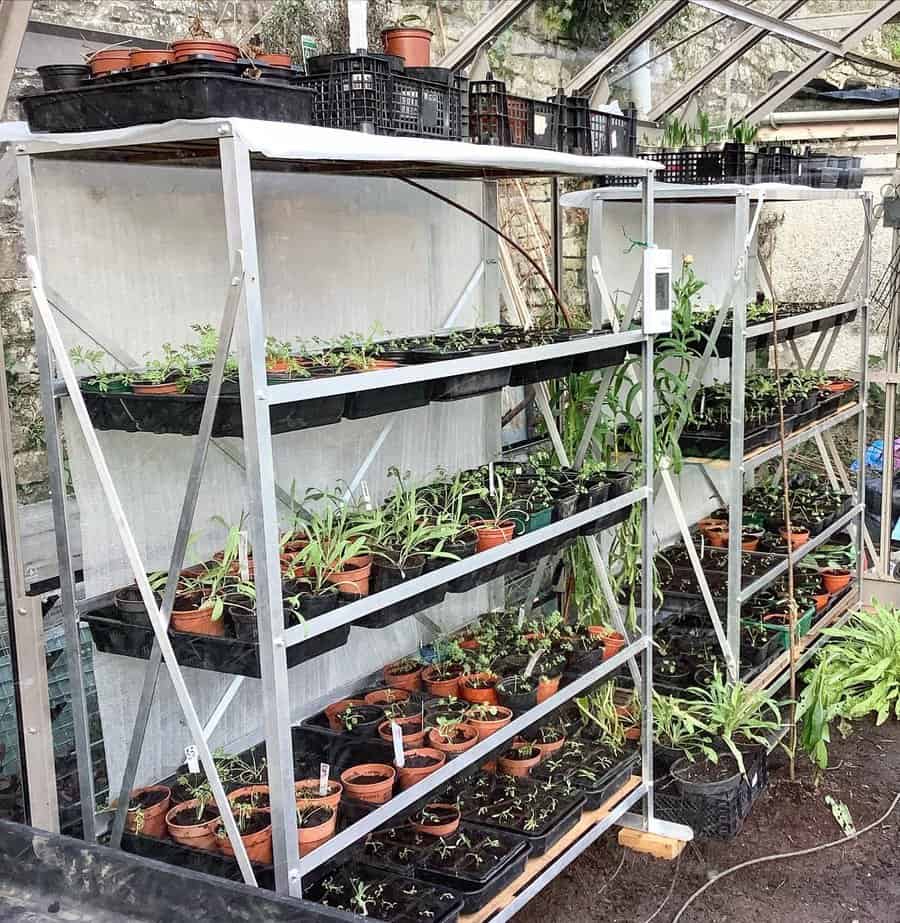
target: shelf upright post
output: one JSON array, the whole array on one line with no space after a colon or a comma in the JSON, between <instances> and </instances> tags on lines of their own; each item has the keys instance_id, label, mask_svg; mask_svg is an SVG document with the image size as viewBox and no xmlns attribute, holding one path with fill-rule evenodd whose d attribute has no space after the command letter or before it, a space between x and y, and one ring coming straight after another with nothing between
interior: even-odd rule
<instances>
[{"instance_id":1,"label":"shelf upright post","mask_svg":"<svg viewBox=\"0 0 900 923\"><path fill-rule=\"evenodd\" d=\"M301 892L294 784L293 757L283 604L278 552L279 534L275 490L275 479L265 359L265 330L262 311L251 164L247 145L240 137L222 137L219 143L229 252L241 251L245 269L244 303L236 326L242 420L245 447L251 541L254 552L254 564L268 778L270 788L275 884L278 893L299 897Z\"/></svg>"},{"instance_id":2,"label":"shelf upright post","mask_svg":"<svg viewBox=\"0 0 900 923\"><path fill-rule=\"evenodd\" d=\"M53 395L53 386L55 365L47 333L32 296L36 347L40 378L40 389L47 450L49 478L59 572L61 602L75 741L83 838L90 843L96 841L95 795L89 724L80 638L80 630L75 597L75 578L71 553L69 525L66 507L66 489L60 436L59 399ZM17 156L20 197L27 251L33 256L37 266L41 265L39 225L33 178L33 163L30 155L20 151Z\"/></svg>"},{"instance_id":3,"label":"shelf upright post","mask_svg":"<svg viewBox=\"0 0 900 923\"><path fill-rule=\"evenodd\" d=\"M641 389L642 393L642 463L646 495L643 501L642 536L642 564L641 581L642 635L652 641L654 621L654 578L653 567L654 505L655 409L654 340L652 335L645 333L642 345ZM641 735L642 763L642 777L647 794L643 801L643 820L645 830L651 830L654 815L652 642L646 646L641 655L641 680L640 689L642 730ZM648 248L654 246L654 174L649 171L642 180L642 237ZM643 311L646 316L653 293L643 292Z\"/></svg>"},{"instance_id":4,"label":"shelf upright post","mask_svg":"<svg viewBox=\"0 0 900 923\"><path fill-rule=\"evenodd\" d=\"M864 215L864 232L863 273L859 307L860 327L860 365L858 430L857 441L857 502L861 507L858 521L857 548L857 585L862 589L865 564L867 530L865 516L865 457L867 430L867 415L869 374L868 365L869 333L869 303L871 284L872 254L872 243L874 226L873 195L869 191L861 196ZM887 471L890 458L892 467L893 451L884 443L883 466ZM888 572L887 561L882 561L884 572ZM890 489L886 496L893 496Z\"/></svg>"},{"instance_id":5,"label":"shelf upright post","mask_svg":"<svg viewBox=\"0 0 900 923\"><path fill-rule=\"evenodd\" d=\"M736 671L740 672L740 600L742 560L741 537L743 514L745 385L746 381L746 308L749 295L749 262L752 245L746 248L745 243L750 230L750 197L743 189L735 198L735 250L737 254L733 283L734 297L732 327L732 351L730 367L731 398L730 465L728 475L729 520L727 621L726 633Z\"/></svg>"}]
</instances>

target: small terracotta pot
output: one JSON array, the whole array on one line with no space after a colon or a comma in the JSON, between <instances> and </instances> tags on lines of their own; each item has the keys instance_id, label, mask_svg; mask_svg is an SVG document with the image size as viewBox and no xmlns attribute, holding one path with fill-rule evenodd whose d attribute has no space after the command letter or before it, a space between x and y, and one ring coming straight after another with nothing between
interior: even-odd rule
<instances>
[{"instance_id":1,"label":"small terracotta pot","mask_svg":"<svg viewBox=\"0 0 900 923\"><path fill-rule=\"evenodd\" d=\"M526 759L511 759L504 755L498 757L498 768L501 773L518 777L524 777L530 775L531 769L539 763L542 757L539 748L533 756Z\"/></svg>"},{"instance_id":2,"label":"small terracotta pot","mask_svg":"<svg viewBox=\"0 0 900 923\"><path fill-rule=\"evenodd\" d=\"M699 531L706 536L707 531L714 527L728 527L728 520L714 517L705 517L707 518L700 519L697 524Z\"/></svg>"},{"instance_id":3,"label":"small terracotta pot","mask_svg":"<svg viewBox=\"0 0 900 923\"><path fill-rule=\"evenodd\" d=\"M372 563L371 555L361 555L348 560L342 570L333 572L325 577L326 581L338 586L339 590L345 594L363 596L368 595Z\"/></svg>"},{"instance_id":4,"label":"small terracotta pot","mask_svg":"<svg viewBox=\"0 0 900 923\"><path fill-rule=\"evenodd\" d=\"M411 694L409 690L396 688L377 689L365 695L364 700L366 704L375 705L390 705L399 703L403 703L409 700Z\"/></svg>"},{"instance_id":5,"label":"small terracotta pot","mask_svg":"<svg viewBox=\"0 0 900 923\"><path fill-rule=\"evenodd\" d=\"M757 550L760 540L757 536L752 538L742 539L741 546L742 551L748 552L752 552Z\"/></svg>"},{"instance_id":6,"label":"small terracotta pot","mask_svg":"<svg viewBox=\"0 0 900 923\"><path fill-rule=\"evenodd\" d=\"M558 751L565 745L566 737L562 736L559 740L547 743L536 741L533 742L540 752L540 762L545 760L554 753Z\"/></svg>"},{"instance_id":7,"label":"small terracotta pot","mask_svg":"<svg viewBox=\"0 0 900 923\"><path fill-rule=\"evenodd\" d=\"M325 714L328 720L329 726L332 730L340 732L344 730L343 723L339 720L338 715L351 705L362 705L367 703L362 699L344 699L331 704L324 709Z\"/></svg>"},{"instance_id":8,"label":"small terracotta pot","mask_svg":"<svg viewBox=\"0 0 900 923\"><path fill-rule=\"evenodd\" d=\"M848 379L843 379L841 380L835 380L827 381L824 385L824 390L833 393L841 393L851 389L858 383Z\"/></svg>"},{"instance_id":9,"label":"small terracotta pot","mask_svg":"<svg viewBox=\"0 0 900 923\"><path fill-rule=\"evenodd\" d=\"M509 520L504 520L497 524L491 525L482 520L472 520L471 524L477 536L476 551L481 552L506 543L512 540L515 527L515 523Z\"/></svg>"},{"instance_id":10,"label":"small terracotta pot","mask_svg":"<svg viewBox=\"0 0 900 923\"><path fill-rule=\"evenodd\" d=\"M499 714L497 718L480 719L475 717L470 713L466 714L466 722L476 729L479 740L483 740L495 733L508 724L509 724L513 716L511 709L501 706L497 706ZM558 684L559 678L556 679Z\"/></svg>"},{"instance_id":11,"label":"small terracotta pot","mask_svg":"<svg viewBox=\"0 0 900 923\"><path fill-rule=\"evenodd\" d=\"M188 59L193 56L200 55L219 61L228 62L237 62L240 53L238 46L227 42L210 39L185 39L172 42L172 48L176 62Z\"/></svg>"},{"instance_id":12,"label":"small terracotta pot","mask_svg":"<svg viewBox=\"0 0 900 923\"><path fill-rule=\"evenodd\" d=\"M210 820L197 823L190 822L196 815L196 810L199 804L198 800L193 799L170 808L165 817L166 826L169 836L181 845L205 851L213 851L216 847L216 838L215 831L220 821L218 815ZM176 817L182 822L176 823Z\"/></svg>"},{"instance_id":13,"label":"small terracotta pot","mask_svg":"<svg viewBox=\"0 0 900 923\"><path fill-rule=\"evenodd\" d=\"M422 676L423 666L414 672L401 674L391 672L393 665L389 665L384 668L383 674L385 682L392 688L406 690L411 692L420 691L422 687Z\"/></svg>"},{"instance_id":14,"label":"small terracotta pot","mask_svg":"<svg viewBox=\"0 0 900 923\"><path fill-rule=\"evenodd\" d=\"M460 641L460 647L465 650L472 651L478 650L480 646L480 642L476 639L471 638Z\"/></svg>"},{"instance_id":15,"label":"small terracotta pot","mask_svg":"<svg viewBox=\"0 0 900 923\"><path fill-rule=\"evenodd\" d=\"M98 51L91 55L88 61L93 78L104 74L128 69L131 55L133 48L113 48Z\"/></svg>"},{"instance_id":16,"label":"small terracotta pot","mask_svg":"<svg viewBox=\"0 0 900 923\"><path fill-rule=\"evenodd\" d=\"M780 537L788 544L791 549L799 548L809 541L810 533L808 529L793 527L790 537L788 536L786 528L782 526L779 530Z\"/></svg>"},{"instance_id":17,"label":"small terracotta pot","mask_svg":"<svg viewBox=\"0 0 900 923\"><path fill-rule=\"evenodd\" d=\"M406 67L430 67L430 44L433 34L430 30L423 28L408 28L398 27L386 29L381 33L382 43L386 54L397 55L404 58Z\"/></svg>"},{"instance_id":18,"label":"small terracotta pot","mask_svg":"<svg viewBox=\"0 0 900 923\"><path fill-rule=\"evenodd\" d=\"M292 65L291 55L286 53L268 53L266 54L261 54L256 57L256 61L275 67L290 68Z\"/></svg>"},{"instance_id":19,"label":"small terracotta pot","mask_svg":"<svg viewBox=\"0 0 900 923\"><path fill-rule=\"evenodd\" d=\"M261 830L241 836L248 858L252 862L263 864L271 864L273 860L272 835L271 822ZM216 836L217 846L224 855L232 857L236 854L233 846L227 835L223 837ZM252 811L254 815L261 814L269 815L269 808ZM224 822L220 817L217 824L217 829L220 827L224 828Z\"/></svg>"},{"instance_id":20,"label":"small terracotta pot","mask_svg":"<svg viewBox=\"0 0 900 923\"><path fill-rule=\"evenodd\" d=\"M723 548L728 546L729 540L729 528L726 524L725 526L712 526L705 531L704 535L708 543L713 547Z\"/></svg>"},{"instance_id":21,"label":"small terracotta pot","mask_svg":"<svg viewBox=\"0 0 900 923\"><path fill-rule=\"evenodd\" d=\"M460 694L459 690L461 677L459 676L446 679L441 679L437 678L437 672L435 667L432 665L424 668L422 675L422 681L428 694L435 697L458 697Z\"/></svg>"},{"instance_id":22,"label":"small terracotta pot","mask_svg":"<svg viewBox=\"0 0 900 923\"><path fill-rule=\"evenodd\" d=\"M465 700L476 704L481 703L493 705L499 705L499 699L495 687L497 677L490 673L477 673L464 676L459 680L459 696ZM471 688L468 684L474 680L492 680L493 684L485 688Z\"/></svg>"},{"instance_id":23,"label":"small terracotta pot","mask_svg":"<svg viewBox=\"0 0 900 923\"><path fill-rule=\"evenodd\" d=\"M401 789L407 789L443 766L446 761L446 752L430 747L420 747L406 751L405 757L420 756L435 758L438 762L426 767L410 768L405 766L397 770Z\"/></svg>"},{"instance_id":24,"label":"small terracotta pot","mask_svg":"<svg viewBox=\"0 0 900 923\"><path fill-rule=\"evenodd\" d=\"M465 722L458 724L458 728L465 736L465 740L458 743L451 743L442 738L437 729L431 729L428 734L428 740L429 746L449 754L455 754L464 752L474 746L479 742L479 736L476 728Z\"/></svg>"},{"instance_id":25,"label":"small terracotta pot","mask_svg":"<svg viewBox=\"0 0 900 923\"><path fill-rule=\"evenodd\" d=\"M540 679L538 684L537 693L537 703L540 704L553 695L558 691L561 681L561 675L546 679Z\"/></svg>"},{"instance_id":26,"label":"small terracotta pot","mask_svg":"<svg viewBox=\"0 0 900 923\"><path fill-rule=\"evenodd\" d=\"M404 750L414 749L422 746L425 739L425 731L422 723L422 719L418 716L396 719L396 723L401 726L402 744ZM393 738L391 726L392 722L388 720L379 725L378 730L379 737L387 743L392 743ZM419 730L408 732L406 730L407 725L419 726Z\"/></svg>"},{"instance_id":27,"label":"small terracotta pot","mask_svg":"<svg viewBox=\"0 0 900 923\"><path fill-rule=\"evenodd\" d=\"M417 822L411 820L409 825L418 833L424 835L438 837L446 837L455 833L459 826L460 820L460 812L458 806L445 803L431 803L426 806L426 810L438 808L448 809L455 809L456 815L454 820L450 820L443 824L439 825L430 825Z\"/></svg>"},{"instance_id":28,"label":"small terracotta pot","mask_svg":"<svg viewBox=\"0 0 900 923\"><path fill-rule=\"evenodd\" d=\"M178 384L174 382L164 382L155 384L134 382L131 387L132 393L136 395L150 396L171 395L175 395L180 394Z\"/></svg>"},{"instance_id":29,"label":"small terracotta pot","mask_svg":"<svg viewBox=\"0 0 900 923\"><path fill-rule=\"evenodd\" d=\"M828 592L824 592L819 594L814 594L813 598L815 605L816 612L819 613L823 611L827 607L830 596Z\"/></svg>"},{"instance_id":30,"label":"small terracotta pot","mask_svg":"<svg viewBox=\"0 0 900 923\"><path fill-rule=\"evenodd\" d=\"M224 618L212 621L213 606L205 605L198 608L189 610L173 610L171 615L170 626L175 631L212 636L223 636L225 632Z\"/></svg>"},{"instance_id":31,"label":"small terracotta pot","mask_svg":"<svg viewBox=\"0 0 900 923\"><path fill-rule=\"evenodd\" d=\"M319 795L319 779L307 779L295 782L295 794L298 807L311 806L327 806L337 812L343 793L343 786L339 781L329 780L327 784L328 793L324 796Z\"/></svg>"},{"instance_id":32,"label":"small terracotta pot","mask_svg":"<svg viewBox=\"0 0 900 923\"><path fill-rule=\"evenodd\" d=\"M374 804L384 804L392 797L396 773L394 767L384 764L360 764L344 771L340 778L345 790L349 796L358 800ZM360 784L354 783L354 779L368 775L378 775L382 777L380 781Z\"/></svg>"},{"instance_id":33,"label":"small terracotta pot","mask_svg":"<svg viewBox=\"0 0 900 923\"><path fill-rule=\"evenodd\" d=\"M161 792L165 795L160 801L144 809L135 809L127 811L125 829L132 833L161 839L166 833L166 816L171 807L171 790L165 786L148 786L131 791L131 800L149 792Z\"/></svg>"},{"instance_id":34,"label":"small terracotta pot","mask_svg":"<svg viewBox=\"0 0 900 923\"><path fill-rule=\"evenodd\" d=\"M337 808L334 808L329 819L318 825L306 828L298 827L298 845L301 858L307 855L333 837L336 831L337 815Z\"/></svg>"},{"instance_id":35,"label":"small terracotta pot","mask_svg":"<svg viewBox=\"0 0 900 923\"><path fill-rule=\"evenodd\" d=\"M625 734L625 738L632 741L638 741L641 737L641 729L640 725L634 725L626 729Z\"/></svg>"},{"instance_id":36,"label":"small terracotta pot","mask_svg":"<svg viewBox=\"0 0 900 923\"><path fill-rule=\"evenodd\" d=\"M152 65L170 63L174 62L174 54L171 50L163 49L134 49L130 51L129 65L132 70Z\"/></svg>"},{"instance_id":37,"label":"small terracotta pot","mask_svg":"<svg viewBox=\"0 0 900 923\"><path fill-rule=\"evenodd\" d=\"M826 591L830 594L836 594L846 587L851 581L851 574L848 568L825 568L820 571L821 578Z\"/></svg>"},{"instance_id":38,"label":"small terracotta pot","mask_svg":"<svg viewBox=\"0 0 900 923\"><path fill-rule=\"evenodd\" d=\"M608 660L624 648L625 644L625 638L621 633L607 630L606 634L603 637L603 659Z\"/></svg>"},{"instance_id":39,"label":"small terracotta pot","mask_svg":"<svg viewBox=\"0 0 900 923\"><path fill-rule=\"evenodd\" d=\"M233 803L241 798L253 799L253 796L264 796L265 801L268 802L270 791L269 786L264 784L257 785L243 786L233 790L227 796L229 802ZM267 807L267 804L262 807Z\"/></svg>"}]
</instances>

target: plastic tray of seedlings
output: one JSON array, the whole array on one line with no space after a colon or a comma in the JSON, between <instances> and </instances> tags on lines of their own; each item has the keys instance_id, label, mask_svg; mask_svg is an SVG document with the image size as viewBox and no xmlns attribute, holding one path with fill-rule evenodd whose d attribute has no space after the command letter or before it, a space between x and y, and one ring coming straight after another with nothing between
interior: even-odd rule
<instances>
[{"instance_id":1,"label":"plastic tray of seedlings","mask_svg":"<svg viewBox=\"0 0 900 923\"><path fill-rule=\"evenodd\" d=\"M458 793L463 819L471 823L492 829L504 830L524 837L530 846L532 856L541 856L557 842L564 834L578 823L586 800L582 793L573 793L565 786L543 780L516 777L499 774L489 775L480 773L467 779Z\"/></svg>"},{"instance_id":2,"label":"plastic tray of seedlings","mask_svg":"<svg viewBox=\"0 0 900 923\"><path fill-rule=\"evenodd\" d=\"M625 784L640 760L640 754L635 752L616 753L603 743L579 739L567 740L561 749L540 763L531 773L534 778L557 783L565 788L585 794L584 810L596 810Z\"/></svg>"},{"instance_id":3,"label":"plastic tray of seedlings","mask_svg":"<svg viewBox=\"0 0 900 923\"><path fill-rule=\"evenodd\" d=\"M359 855L362 861L453 890L463 897L465 913L474 913L481 909L509 883L520 875L530 854L530 847L524 838L502 831L491 831L463 822L454 834L441 838L419 834L409 826L393 828L369 835Z\"/></svg>"},{"instance_id":4,"label":"plastic tray of seedlings","mask_svg":"<svg viewBox=\"0 0 900 923\"><path fill-rule=\"evenodd\" d=\"M400 876L370 865L351 861L330 869L311 883L304 882L303 899L335 909L389 923L455 923L464 905L463 899L450 889L425 883L410 877Z\"/></svg>"},{"instance_id":5,"label":"plastic tray of seedlings","mask_svg":"<svg viewBox=\"0 0 900 923\"><path fill-rule=\"evenodd\" d=\"M235 637L203 635L169 630L168 635L181 666L255 678L261 677L258 642L241 640ZM100 652L146 660L150 658L155 638L154 632L148 621L146 625L125 621L115 606L107 606L85 613L82 617L89 627L94 642ZM348 625L339 627L287 648L286 655L288 668L300 665L346 644L351 629ZM226 626L226 631L233 631L232 626Z\"/></svg>"}]
</instances>

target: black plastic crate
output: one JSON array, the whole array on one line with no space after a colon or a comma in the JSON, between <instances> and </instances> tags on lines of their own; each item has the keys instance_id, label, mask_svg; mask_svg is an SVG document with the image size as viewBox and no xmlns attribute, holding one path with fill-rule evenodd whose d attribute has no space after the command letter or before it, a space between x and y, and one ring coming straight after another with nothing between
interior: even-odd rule
<instances>
[{"instance_id":1,"label":"black plastic crate","mask_svg":"<svg viewBox=\"0 0 900 923\"><path fill-rule=\"evenodd\" d=\"M326 106L326 115L329 127L343 128L382 134L391 132L393 128L392 110L394 105L392 76L389 62L382 56L359 53L353 55L339 56L333 60L329 76Z\"/></svg>"},{"instance_id":2,"label":"black plastic crate","mask_svg":"<svg viewBox=\"0 0 900 923\"><path fill-rule=\"evenodd\" d=\"M586 152L596 156L604 155L617 156L635 156L637 141L637 128L636 111L632 109L622 116L589 109L590 149Z\"/></svg>"},{"instance_id":3,"label":"black plastic crate","mask_svg":"<svg viewBox=\"0 0 900 923\"><path fill-rule=\"evenodd\" d=\"M756 182L773 182L793 184L799 184L801 180L801 167L802 157L796 154L789 146L773 144L760 146L758 150L756 162Z\"/></svg>"}]
</instances>

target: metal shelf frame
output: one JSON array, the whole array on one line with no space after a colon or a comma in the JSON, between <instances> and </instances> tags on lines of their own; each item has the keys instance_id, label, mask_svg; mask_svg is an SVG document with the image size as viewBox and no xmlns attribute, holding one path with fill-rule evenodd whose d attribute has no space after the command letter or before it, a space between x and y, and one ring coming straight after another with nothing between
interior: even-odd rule
<instances>
[{"instance_id":1,"label":"metal shelf frame","mask_svg":"<svg viewBox=\"0 0 900 923\"><path fill-rule=\"evenodd\" d=\"M757 243L757 226L764 204L821 201L860 201L863 214L862 238L834 304L801 315L776 319L776 331L787 331L795 327L857 311L860 328L860 401L787 436L785 447L788 451L807 441L814 440L833 488L851 489L850 480L829 431L839 424L857 419L857 458L864 457L868 376L868 310L874 223L872 194L863 190L825 189L778 184L699 186L659 184L655 203L681 207L714 203L733 209L733 235L737 252L729 286L719 306L704 352L692 369L686 401L691 402L713 357L714 345L730 314L732 354L728 360L731 389L730 451L728 460L685 458L683 463L698 466L728 509L731 523L742 523L744 483L757 467L782 455L779 443L744 454L745 406L748 340L773 333L773 323L747 324L746 307L752 296L751 257L755 251L769 295L775 296L772 280ZM656 475L672 507L731 679L740 677L741 605L788 570L788 558L742 590L741 529L730 529L728 551L728 599L724 625L694 547L686 515L671 475L671 461L664 458ZM794 564L841 529L850 526L855 534L858 560L857 579L861 584L866 547L875 552L864 524L864 475L857 473L854 507L819 535L789 555ZM787 341L797 367L824 370L842 327L834 326L820 331L807 360L803 361L795 340ZM562 204L589 209L593 202L636 202L637 189L626 187L610 187L564 194ZM721 492L708 472L716 468L727 469L726 488ZM608 288L597 263L593 269L607 312ZM634 296L624 316L627 322L633 314ZM679 433L687 421L680 419Z\"/></svg>"},{"instance_id":2,"label":"metal shelf frame","mask_svg":"<svg viewBox=\"0 0 900 923\"><path fill-rule=\"evenodd\" d=\"M246 140L250 135L225 119L106 133L35 138L16 145L16 150L50 459L50 472L65 617L75 626L85 605L76 602L65 512L59 412L63 392L71 404L154 630L155 642L145 677L112 833L112 844L119 845L161 665L166 668L246 883L257 884L208 745L208 737L245 678L236 676L205 723L200 718L170 642L167 629L205 467L227 357L234 338L237 345L243 430L243 459L235 459L245 472L250 496L249 525L254 557L262 692L267 703L263 725L271 798L276 891L300 898L302 876L398 812L412 807L433 789L624 664L629 666L642 702L642 781L608 823L641 800L643 811L620 822L690 839L691 831L656 822L653 812L652 681L653 336L633 329L543 347L309 383L268 386L265 368L265 312L261 293L252 178L253 169L364 176L441 176L481 181L485 216L496 217L496 178L617 173L639 177L642 189L643 240L653 240L654 164L629 158L585 158L545 153L530 160L519 150L496 149L474 152L466 145L410 140L409 157L397 140L358 135L359 156L324 157L332 137L347 147L347 133L299 126L293 139L302 150L287 155L282 148L270 161ZM284 628L279 552L278 487L275 477L269 407L277 403L369 389L591 351L626 344L640 349L645 428L641 483L626 495L509 542L318 618L311 627ZM301 862L298 852L293 769L292 722L286 660L287 647L553 537L563 535L610 512L638 503L643 507L643 618L639 633L629 637L617 605L612 620L628 641L621 652L512 722L508 727L377 809ZM33 162L43 157L212 165L221 172L230 273L223 281L224 307L213 365L161 604L157 604L139 551L84 402L55 317L75 312L43 281ZM76 733L85 837L95 837L94 797L87 754L86 715L76 707ZM496 238L483 233L482 266L487 302L500 299ZM537 386L539 406L561 461L567 461L545 386ZM587 539L606 596L612 593L596 538ZM125 355L121 347L84 327L80 328L112 355ZM569 861L600 833L599 827L572 849ZM541 885L566 865L558 863L542 875ZM380 444L380 436L359 470L370 465ZM470 279L459 301L475 287ZM292 129L277 127L280 140Z\"/></svg>"}]
</instances>

